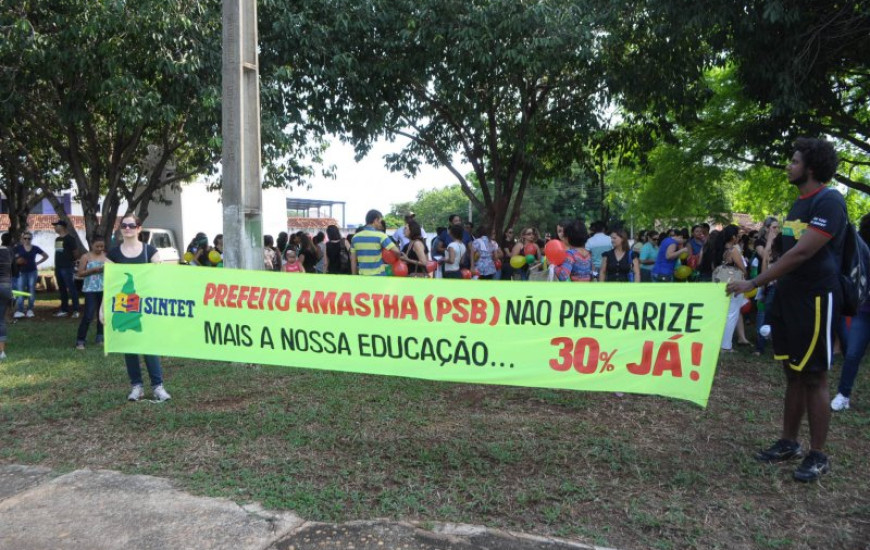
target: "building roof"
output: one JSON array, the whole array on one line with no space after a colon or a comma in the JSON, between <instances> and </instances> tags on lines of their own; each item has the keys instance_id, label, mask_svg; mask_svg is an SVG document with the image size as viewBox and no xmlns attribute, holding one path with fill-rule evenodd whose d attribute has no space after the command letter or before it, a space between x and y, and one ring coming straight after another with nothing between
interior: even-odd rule
<instances>
[{"instance_id":1,"label":"building roof","mask_svg":"<svg viewBox=\"0 0 870 550\"><path fill-rule=\"evenodd\" d=\"M53 231L52 223L60 219L56 214L30 214L27 219L28 229L32 231L48 230ZM85 230L84 216L78 215L69 215L68 217L76 230ZM10 224L10 220L8 214L0 214L0 231L5 231L9 230Z\"/></svg>"},{"instance_id":2,"label":"building roof","mask_svg":"<svg viewBox=\"0 0 870 550\"><path fill-rule=\"evenodd\" d=\"M287 228L299 230L324 230L329 225L334 225L339 226L338 222L333 218L321 218L287 217ZM52 223L61 218L54 214L32 214L28 216L28 229L32 231L54 231ZM84 217L80 215L69 215L68 218L72 223L76 230L85 231ZM8 214L0 214L0 231L8 231L10 226L10 220ZM114 229L117 229L117 225L120 218L117 219Z\"/></svg>"},{"instance_id":3,"label":"building roof","mask_svg":"<svg viewBox=\"0 0 870 550\"><path fill-rule=\"evenodd\" d=\"M334 225L339 226L338 222L333 218L318 218L296 217L287 217L287 225L288 229L308 230L308 231L315 230L325 230L328 225Z\"/></svg>"}]
</instances>

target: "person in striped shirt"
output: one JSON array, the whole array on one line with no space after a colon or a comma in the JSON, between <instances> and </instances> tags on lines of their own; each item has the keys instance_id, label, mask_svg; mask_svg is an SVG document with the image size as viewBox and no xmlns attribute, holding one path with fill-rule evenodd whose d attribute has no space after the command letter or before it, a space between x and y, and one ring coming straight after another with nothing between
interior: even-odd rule
<instances>
[{"instance_id":1,"label":"person in striped shirt","mask_svg":"<svg viewBox=\"0 0 870 550\"><path fill-rule=\"evenodd\" d=\"M351 241L351 268L353 274L372 276L378 276L387 275L382 257L382 249L390 250L399 255L400 251L395 243L384 231L384 221L381 212L373 209L366 214L365 227L354 235Z\"/></svg>"}]
</instances>

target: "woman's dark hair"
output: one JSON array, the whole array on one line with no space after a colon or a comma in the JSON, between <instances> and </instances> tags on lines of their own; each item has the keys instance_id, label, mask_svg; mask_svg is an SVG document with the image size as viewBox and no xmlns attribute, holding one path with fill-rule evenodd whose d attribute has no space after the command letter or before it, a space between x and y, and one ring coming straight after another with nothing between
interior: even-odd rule
<instances>
[{"instance_id":1,"label":"woman's dark hair","mask_svg":"<svg viewBox=\"0 0 870 550\"><path fill-rule=\"evenodd\" d=\"M214 237L212 244L216 247L218 243L218 242L223 240L223 235L221 232Z\"/></svg>"},{"instance_id":2,"label":"woman's dark hair","mask_svg":"<svg viewBox=\"0 0 870 550\"><path fill-rule=\"evenodd\" d=\"M409 231L409 239L413 241L414 240L422 240L422 229L419 223L412 219L407 222L407 224Z\"/></svg>"},{"instance_id":3,"label":"woman's dark hair","mask_svg":"<svg viewBox=\"0 0 870 550\"><path fill-rule=\"evenodd\" d=\"M716 240L713 251L712 264L714 268L722 264L726 245L730 241L739 233L739 227L733 224L727 226L721 231Z\"/></svg>"},{"instance_id":4,"label":"woman's dark hair","mask_svg":"<svg viewBox=\"0 0 870 550\"><path fill-rule=\"evenodd\" d=\"M312 239L306 234L300 231L299 236L301 245L300 250L301 253L314 254L316 258L316 253L315 246L312 241Z\"/></svg>"},{"instance_id":5,"label":"woman's dark hair","mask_svg":"<svg viewBox=\"0 0 870 550\"><path fill-rule=\"evenodd\" d=\"M264 238L264 246L266 247L270 247L270 248L274 246L274 240L272 236L270 235L264 235L263 240Z\"/></svg>"},{"instance_id":6,"label":"woman's dark hair","mask_svg":"<svg viewBox=\"0 0 870 550\"><path fill-rule=\"evenodd\" d=\"M490 233L490 226L483 224L477 227L473 234L474 238L480 238L484 236L489 237Z\"/></svg>"},{"instance_id":7,"label":"woman's dark hair","mask_svg":"<svg viewBox=\"0 0 870 550\"><path fill-rule=\"evenodd\" d=\"M464 227L460 225L451 225L448 230L451 237L456 240L456 239L461 240L464 234Z\"/></svg>"},{"instance_id":8,"label":"woman's dark hair","mask_svg":"<svg viewBox=\"0 0 870 550\"><path fill-rule=\"evenodd\" d=\"M287 232L283 231L279 233L276 242L278 250L284 251L287 247L288 241L289 240Z\"/></svg>"},{"instance_id":9,"label":"woman's dark hair","mask_svg":"<svg viewBox=\"0 0 870 550\"><path fill-rule=\"evenodd\" d=\"M821 183L826 183L830 181L836 172L838 165L838 158L832 144L824 140L813 138L798 138L793 144L795 152L800 152L801 156L806 168L812 170L814 178Z\"/></svg>"},{"instance_id":10,"label":"woman's dark hair","mask_svg":"<svg viewBox=\"0 0 870 550\"><path fill-rule=\"evenodd\" d=\"M510 248L516 241L516 239L512 237L510 238L507 237L507 232L510 231L513 233L513 228L506 228L504 232L501 236L500 246Z\"/></svg>"},{"instance_id":11,"label":"woman's dark hair","mask_svg":"<svg viewBox=\"0 0 870 550\"><path fill-rule=\"evenodd\" d=\"M324 232L320 231L313 237L312 242L316 245L318 245L325 240L325 236Z\"/></svg>"},{"instance_id":12,"label":"woman's dark hair","mask_svg":"<svg viewBox=\"0 0 870 550\"><path fill-rule=\"evenodd\" d=\"M327 226L326 233L330 241L339 241L342 237L340 231L336 225L332 224L332 225Z\"/></svg>"},{"instance_id":13,"label":"woman's dark hair","mask_svg":"<svg viewBox=\"0 0 870 550\"><path fill-rule=\"evenodd\" d=\"M870 213L863 215L859 222L858 231L859 236L867 243L870 244Z\"/></svg>"},{"instance_id":14,"label":"woman's dark hair","mask_svg":"<svg viewBox=\"0 0 870 550\"><path fill-rule=\"evenodd\" d=\"M720 231L714 230L709 233L709 235L702 248L702 255L698 270L704 273L708 273L712 271L714 266L713 261L715 247L719 237Z\"/></svg>"},{"instance_id":15,"label":"woman's dark hair","mask_svg":"<svg viewBox=\"0 0 870 550\"><path fill-rule=\"evenodd\" d=\"M126 213L128 214L124 214L121 218L121 221L128 218L132 218L136 224L137 228L138 227L142 225L142 221L141 220L138 216L133 213Z\"/></svg>"},{"instance_id":16,"label":"woman's dark hair","mask_svg":"<svg viewBox=\"0 0 870 550\"><path fill-rule=\"evenodd\" d=\"M631 248L629 244L629 238L627 233L624 228L612 229L611 233L615 234L622 239L623 251L626 252Z\"/></svg>"},{"instance_id":17,"label":"woman's dark hair","mask_svg":"<svg viewBox=\"0 0 870 550\"><path fill-rule=\"evenodd\" d=\"M95 233L91 239L91 244L98 242L106 242L104 235L97 233L96 235Z\"/></svg>"},{"instance_id":18,"label":"woman's dark hair","mask_svg":"<svg viewBox=\"0 0 870 550\"><path fill-rule=\"evenodd\" d=\"M573 220L564 227L564 234L569 243L573 247L583 247L586 243L589 237L589 234L585 225L581 220Z\"/></svg>"}]
</instances>

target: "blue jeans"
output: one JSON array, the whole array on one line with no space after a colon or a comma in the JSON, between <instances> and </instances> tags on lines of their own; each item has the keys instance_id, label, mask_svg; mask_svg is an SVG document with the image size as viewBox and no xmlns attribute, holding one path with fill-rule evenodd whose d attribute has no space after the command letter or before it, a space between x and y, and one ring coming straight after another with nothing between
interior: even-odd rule
<instances>
[{"instance_id":1,"label":"blue jeans","mask_svg":"<svg viewBox=\"0 0 870 550\"><path fill-rule=\"evenodd\" d=\"M84 314L81 319L78 329L77 338L77 344L84 344L89 326L92 321L96 320L97 329L96 342L99 343L103 341L103 324L97 319L98 310L103 298L103 292L84 292Z\"/></svg>"},{"instance_id":2,"label":"blue jeans","mask_svg":"<svg viewBox=\"0 0 870 550\"><path fill-rule=\"evenodd\" d=\"M860 311L852 319L845 344L844 362L837 392L846 397L850 396L860 364L870 340L870 313Z\"/></svg>"},{"instance_id":3,"label":"blue jeans","mask_svg":"<svg viewBox=\"0 0 870 550\"><path fill-rule=\"evenodd\" d=\"M671 274L661 274L651 273L651 282L673 282L675 277Z\"/></svg>"},{"instance_id":4,"label":"blue jeans","mask_svg":"<svg viewBox=\"0 0 870 550\"><path fill-rule=\"evenodd\" d=\"M55 268L55 272L60 293L61 306L60 311L70 313L69 304L70 298L72 303L72 312L79 312L79 303L78 290L75 284L74 275L74 268L70 267L68 268Z\"/></svg>"},{"instance_id":5,"label":"blue jeans","mask_svg":"<svg viewBox=\"0 0 870 550\"><path fill-rule=\"evenodd\" d=\"M0 284L0 342L6 342L7 338L6 317L6 312L8 305L11 301L12 297L12 285L11 284Z\"/></svg>"},{"instance_id":6,"label":"blue jeans","mask_svg":"<svg viewBox=\"0 0 870 550\"><path fill-rule=\"evenodd\" d=\"M141 367L139 361L139 356L134 354L124 354L124 359L131 385L143 385ZM155 387L163 383L162 376L162 369L159 357L151 355L143 355L144 360L147 368L152 387Z\"/></svg>"},{"instance_id":7,"label":"blue jeans","mask_svg":"<svg viewBox=\"0 0 870 550\"><path fill-rule=\"evenodd\" d=\"M24 272L20 273L17 282L17 290L22 291L29 292L28 310L33 310L35 301L35 287L38 276L38 271L34 271L32 272ZM24 297L18 296L16 302L16 307L17 311L24 312Z\"/></svg>"}]
</instances>

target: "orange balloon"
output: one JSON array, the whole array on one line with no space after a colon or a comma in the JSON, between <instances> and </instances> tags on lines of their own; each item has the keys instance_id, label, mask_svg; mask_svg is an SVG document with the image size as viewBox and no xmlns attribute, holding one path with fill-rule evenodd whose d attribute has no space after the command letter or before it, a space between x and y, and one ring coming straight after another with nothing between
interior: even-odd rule
<instances>
[{"instance_id":1,"label":"orange balloon","mask_svg":"<svg viewBox=\"0 0 870 550\"><path fill-rule=\"evenodd\" d=\"M547 259L551 265L558 266L562 264L566 258L567 254L564 243L558 239L552 239L547 242L544 248L544 252Z\"/></svg>"},{"instance_id":2,"label":"orange balloon","mask_svg":"<svg viewBox=\"0 0 870 550\"><path fill-rule=\"evenodd\" d=\"M389 249L382 249L382 260L388 264L394 264L399 260L399 256L397 252L393 250Z\"/></svg>"},{"instance_id":3,"label":"orange balloon","mask_svg":"<svg viewBox=\"0 0 870 550\"><path fill-rule=\"evenodd\" d=\"M538 251L537 245L536 245L532 243L527 243L529 244L526 244L523 250L525 255L535 255Z\"/></svg>"},{"instance_id":4,"label":"orange balloon","mask_svg":"<svg viewBox=\"0 0 870 550\"><path fill-rule=\"evenodd\" d=\"M392 265L393 269L393 275L397 277L407 277L409 273L409 269L407 263L403 261L397 261Z\"/></svg>"},{"instance_id":5,"label":"orange balloon","mask_svg":"<svg viewBox=\"0 0 870 550\"><path fill-rule=\"evenodd\" d=\"M472 273L469 269L465 268L464 268L462 269L461 270L461 275L463 279L471 279L472 277Z\"/></svg>"},{"instance_id":6,"label":"orange balloon","mask_svg":"<svg viewBox=\"0 0 870 550\"><path fill-rule=\"evenodd\" d=\"M433 260L429 260L426 265L426 269L428 273L433 273L437 268L438 263Z\"/></svg>"}]
</instances>

